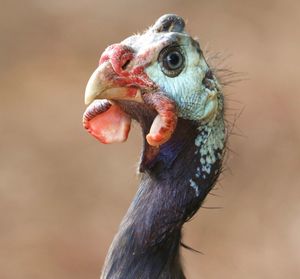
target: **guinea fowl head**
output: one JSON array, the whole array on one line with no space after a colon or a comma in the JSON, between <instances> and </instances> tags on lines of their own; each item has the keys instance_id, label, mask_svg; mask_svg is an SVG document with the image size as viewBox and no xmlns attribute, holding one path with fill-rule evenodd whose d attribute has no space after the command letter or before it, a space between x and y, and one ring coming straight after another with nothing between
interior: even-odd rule
<instances>
[{"instance_id":1,"label":"guinea fowl head","mask_svg":"<svg viewBox=\"0 0 300 279\"><path fill-rule=\"evenodd\" d=\"M86 87L85 102L89 105L84 114L83 121L85 128L102 143L124 142L127 138L132 119L137 120L143 129L144 145L140 167L142 174L139 190L121 225L109 252L103 272L103 278L184 278L179 260L179 250L182 225L197 211L207 194L214 185L220 172L224 150L225 134L223 115L223 97L219 83L206 61L200 48L199 43L186 32L184 20L176 15L168 14L159 18L155 24L143 33L129 37L120 43L109 46L103 53L99 62L99 66L92 75Z\"/></svg>"}]
</instances>

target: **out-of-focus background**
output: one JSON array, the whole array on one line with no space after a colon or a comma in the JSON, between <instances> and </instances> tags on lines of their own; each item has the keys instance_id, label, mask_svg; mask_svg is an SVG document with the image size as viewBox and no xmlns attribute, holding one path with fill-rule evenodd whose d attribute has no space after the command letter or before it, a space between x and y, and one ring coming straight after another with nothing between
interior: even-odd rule
<instances>
[{"instance_id":1,"label":"out-of-focus background","mask_svg":"<svg viewBox=\"0 0 300 279\"><path fill-rule=\"evenodd\" d=\"M195 218L185 226L184 242L205 254L183 251L187 278L240 278L300 278L300 272L300 171L300 139L299 108L300 104L299 51L300 2L296 0L224 1L165 1L153 0L105 1L39 0L17 1L1 0L0 21L0 240L0 279L36 278L83 279L98 278L107 250L136 190L137 180L135 174L141 143L138 126L134 128L127 143L109 146L101 145L84 131L80 122L84 109L83 94L87 80L97 65L98 59L105 47L149 26L163 13L176 13L186 18L188 31L199 38L202 46L208 45L211 52L222 52L227 57L226 64L233 70L244 73L245 80L225 88L230 114L245 108L237 122L235 131L244 135L230 137L230 146L234 152L227 164L228 170L214 192L217 196L209 196L205 206L222 206L219 210L201 209Z\"/></svg>"}]
</instances>

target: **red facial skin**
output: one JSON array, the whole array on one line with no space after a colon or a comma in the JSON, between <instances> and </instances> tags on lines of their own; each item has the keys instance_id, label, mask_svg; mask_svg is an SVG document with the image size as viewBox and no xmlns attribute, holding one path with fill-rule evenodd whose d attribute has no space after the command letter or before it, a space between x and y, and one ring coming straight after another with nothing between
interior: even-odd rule
<instances>
[{"instance_id":1,"label":"red facial skin","mask_svg":"<svg viewBox=\"0 0 300 279\"><path fill-rule=\"evenodd\" d=\"M158 86L150 79L145 72L145 67L148 66L152 59L152 54L149 50L144 53L137 56L132 49L121 44L115 44L110 46L105 50L100 59L99 65L106 62L110 63L111 67L107 67L105 74L105 82L112 84L117 87L123 87L127 88L127 96L129 99L135 97L139 89L141 89L143 101L156 111L159 115L155 118L149 133L146 138L149 145L157 147L169 140L173 133L176 127L177 121L176 107L174 102L164 95L163 92L159 92ZM126 141L130 126L129 116L120 110L114 109L101 110L100 114L93 117L85 117L84 126L90 133L103 143L108 143ZM114 131L110 137L108 132L110 129ZM91 112L91 108L88 108L85 115ZM136 66L130 66L132 60ZM118 124L119 122L119 133L117 133ZM98 108L92 108L94 111ZM111 123L108 122L111 118Z\"/></svg>"},{"instance_id":2,"label":"red facial skin","mask_svg":"<svg viewBox=\"0 0 300 279\"><path fill-rule=\"evenodd\" d=\"M168 141L172 135L176 127L177 121L176 106L174 102L167 97L161 92L155 92L151 93L147 93L143 95L143 98L146 103L153 108L158 112L159 120L159 125L153 129L153 124L149 133L146 137L148 143L153 146L158 146ZM154 122L157 120L155 118Z\"/></svg>"},{"instance_id":3,"label":"red facial skin","mask_svg":"<svg viewBox=\"0 0 300 279\"><path fill-rule=\"evenodd\" d=\"M142 61L145 62L150 58L149 51L139 56L136 56L131 48L120 44L115 44L110 46L105 50L100 59L99 64L100 65L108 60L110 62L115 73L115 75L111 77L114 84L123 87L134 87L147 88L148 90L152 90L157 87L154 82L152 82L144 71L149 62L143 63L143 65L138 64L128 71L125 66L133 60L140 62Z\"/></svg>"}]
</instances>

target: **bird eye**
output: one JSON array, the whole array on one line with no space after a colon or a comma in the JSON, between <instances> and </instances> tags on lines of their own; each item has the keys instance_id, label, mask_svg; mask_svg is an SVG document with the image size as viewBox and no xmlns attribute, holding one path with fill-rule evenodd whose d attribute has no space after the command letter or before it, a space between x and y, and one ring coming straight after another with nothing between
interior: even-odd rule
<instances>
[{"instance_id":1,"label":"bird eye","mask_svg":"<svg viewBox=\"0 0 300 279\"><path fill-rule=\"evenodd\" d=\"M166 75L170 77L175 77L179 75L183 69L185 60L181 50L178 46L168 46L161 51L158 61L159 61L161 68L165 75Z\"/></svg>"}]
</instances>

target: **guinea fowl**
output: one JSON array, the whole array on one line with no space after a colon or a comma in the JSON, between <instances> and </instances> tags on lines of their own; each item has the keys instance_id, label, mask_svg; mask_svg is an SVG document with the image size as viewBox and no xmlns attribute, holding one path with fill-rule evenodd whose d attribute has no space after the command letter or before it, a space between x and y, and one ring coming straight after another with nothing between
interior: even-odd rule
<instances>
[{"instance_id":1,"label":"guinea fowl","mask_svg":"<svg viewBox=\"0 0 300 279\"><path fill-rule=\"evenodd\" d=\"M122 142L126 140L130 129L131 120L136 120L141 126L144 142L139 168L140 176L140 184L136 195L120 226L107 255L103 269L101 279L180 279L185 278L180 258L180 249L183 224L195 214L209 192L215 184L220 173L224 155L225 135L223 95L220 84L204 57L198 42L185 31L185 22L180 16L169 14L159 18L153 26L143 33L129 37L120 43L109 46L101 56L98 67L92 75L86 87L85 101L88 106L83 117L85 129L102 143Z\"/></svg>"}]
</instances>

